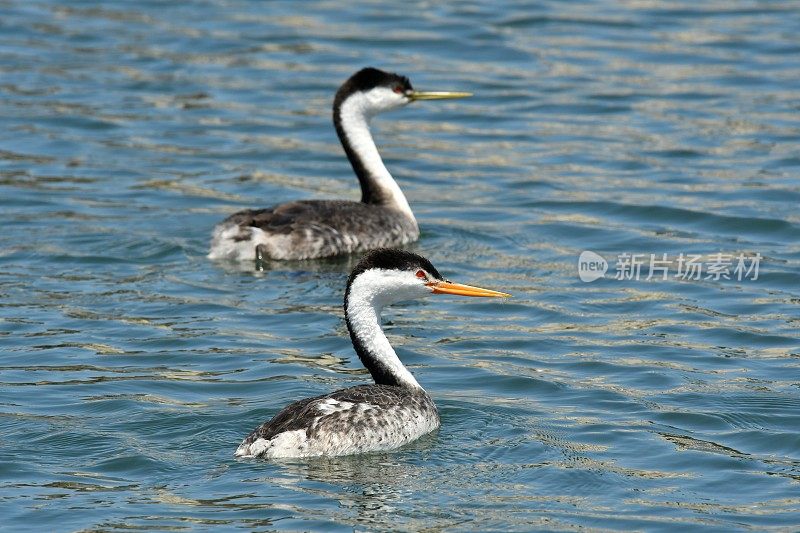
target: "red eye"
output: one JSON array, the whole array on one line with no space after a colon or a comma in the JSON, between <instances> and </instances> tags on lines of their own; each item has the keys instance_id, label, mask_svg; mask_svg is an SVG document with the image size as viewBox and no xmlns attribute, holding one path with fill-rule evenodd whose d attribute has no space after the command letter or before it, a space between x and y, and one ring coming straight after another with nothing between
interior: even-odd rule
<instances>
[{"instance_id":1,"label":"red eye","mask_svg":"<svg viewBox=\"0 0 800 533\"><path fill-rule=\"evenodd\" d=\"M399 94L403 94L404 92L404 91L403 87L399 86L395 86L393 90L395 93Z\"/></svg>"},{"instance_id":2,"label":"red eye","mask_svg":"<svg viewBox=\"0 0 800 533\"><path fill-rule=\"evenodd\" d=\"M418 270L416 273L416 277L422 279L427 279L427 277L426 273L422 270Z\"/></svg>"}]
</instances>

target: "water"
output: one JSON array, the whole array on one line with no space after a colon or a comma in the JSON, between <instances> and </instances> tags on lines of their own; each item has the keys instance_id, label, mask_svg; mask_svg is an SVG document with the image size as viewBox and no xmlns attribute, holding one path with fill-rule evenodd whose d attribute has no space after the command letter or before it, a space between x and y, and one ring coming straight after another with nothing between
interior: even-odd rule
<instances>
[{"instance_id":1,"label":"water","mask_svg":"<svg viewBox=\"0 0 800 533\"><path fill-rule=\"evenodd\" d=\"M205 1L175 3L0 0L0 447L0 514L7 530L373 530L696 529L800 528L800 346L798 341L800 153L800 8L795 2L544 2L372 3ZM332 93L350 73L368 64L407 74L418 89L473 91L474 99L420 103L375 120L375 137L421 222L422 238L413 247L454 280L512 292L509 302L436 298L394 306L386 315L388 336L442 410L442 430L394 453L272 463L232 459L240 438L292 400L368 381L346 337L340 304L350 259L273 265L261 273L205 260L211 227L232 211L300 198L357 197L357 186L329 122ZM758 278L681 280L674 277L678 254L700 254L707 264L719 252L761 258ZM669 280L614 280L623 253L669 255ZM578 279L577 256L591 249L610 263L605 278L587 284Z\"/></svg>"}]
</instances>

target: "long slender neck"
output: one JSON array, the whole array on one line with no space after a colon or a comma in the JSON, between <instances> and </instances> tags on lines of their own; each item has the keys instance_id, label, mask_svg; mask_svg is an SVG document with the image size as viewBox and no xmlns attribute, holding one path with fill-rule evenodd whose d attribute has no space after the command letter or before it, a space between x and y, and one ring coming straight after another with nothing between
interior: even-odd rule
<instances>
[{"instance_id":1,"label":"long slender neck","mask_svg":"<svg viewBox=\"0 0 800 533\"><path fill-rule=\"evenodd\" d=\"M402 363L391 346L380 325L380 313L383 305L370 292L349 286L345 296L345 318L354 348L360 359L372 376L376 384L401 386L422 389L413 376Z\"/></svg>"},{"instance_id":2,"label":"long slender neck","mask_svg":"<svg viewBox=\"0 0 800 533\"><path fill-rule=\"evenodd\" d=\"M370 132L369 125L370 114L368 113L366 98L362 93L354 93L342 100L337 99L334 105L334 122L337 133L361 186L363 203L392 207L404 213L416 223L414 216L404 194L385 166Z\"/></svg>"}]
</instances>

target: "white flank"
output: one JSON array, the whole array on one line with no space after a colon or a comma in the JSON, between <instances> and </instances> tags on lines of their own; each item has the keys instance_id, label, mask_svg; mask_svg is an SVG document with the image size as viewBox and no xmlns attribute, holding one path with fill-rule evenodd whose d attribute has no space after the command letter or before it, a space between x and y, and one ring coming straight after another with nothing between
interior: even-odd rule
<instances>
[{"instance_id":1,"label":"white flank","mask_svg":"<svg viewBox=\"0 0 800 533\"><path fill-rule=\"evenodd\" d=\"M281 255L291 250L291 237L287 235L271 235L258 228L250 227L250 238L243 240L235 240L242 230L240 226L230 223L226 225L221 224L214 228L210 250L207 257L212 260L222 260L251 261L255 260L256 245L262 244L267 247L270 257L277 259L286 259Z\"/></svg>"},{"instance_id":2,"label":"white flank","mask_svg":"<svg viewBox=\"0 0 800 533\"><path fill-rule=\"evenodd\" d=\"M341 401L341 402L332 398L328 398L316 406L318 411L323 415L349 410L355 405L350 402Z\"/></svg>"}]
</instances>

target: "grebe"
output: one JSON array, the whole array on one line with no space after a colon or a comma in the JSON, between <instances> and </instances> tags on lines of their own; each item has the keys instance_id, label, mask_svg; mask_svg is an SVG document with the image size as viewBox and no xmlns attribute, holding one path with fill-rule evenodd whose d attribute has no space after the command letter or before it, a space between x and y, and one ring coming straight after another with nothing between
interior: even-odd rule
<instances>
[{"instance_id":1,"label":"grebe","mask_svg":"<svg viewBox=\"0 0 800 533\"><path fill-rule=\"evenodd\" d=\"M411 252L393 249L378 249L367 253L350 274L344 296L344 311L347 327L356 352L376 383L371 385L360 385L292 403L247 436L235 452L235 456L271 458L290 457L335 456L394 449L410 442L438 428L440 424L438 412L432 399L401 362L381 329L380 314L383 307L394 302L436 294L491 297L508 297L505 293L454 283L444 279L428 260Z\"/></svg>"},{"instance_id":2,"label":"grebe","mask_svg":"<svg viewBox=\"0 0 800 533\"><path fill-rule=\"evenodd\" d=\"M215 259L254 260L257 246L259 258L282 260L319 258L390 246L400 246L417 240L419 233L417 222L403 193L384 165L369 129L369 120L376 114L404 106L414 101L460 98L471 95L463 92L424 92L414 90L406 77L372 68L364 68L348 79L337 91L333 106L333 119L337 134L361 186L361 202L338 200L306 200L292 202L264 209L246 210L235 213L215 227L208 258Z\"/></svg>"}]
</instances>

